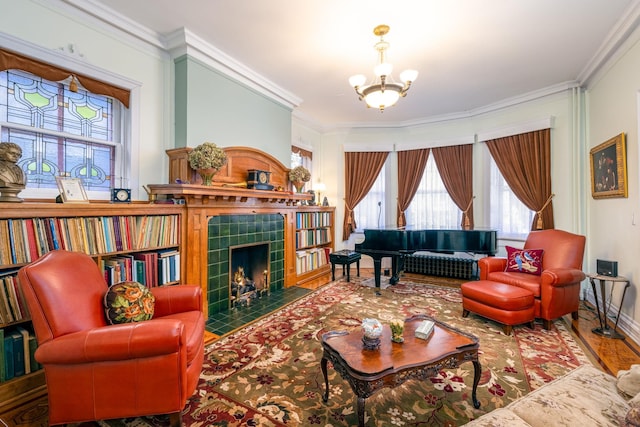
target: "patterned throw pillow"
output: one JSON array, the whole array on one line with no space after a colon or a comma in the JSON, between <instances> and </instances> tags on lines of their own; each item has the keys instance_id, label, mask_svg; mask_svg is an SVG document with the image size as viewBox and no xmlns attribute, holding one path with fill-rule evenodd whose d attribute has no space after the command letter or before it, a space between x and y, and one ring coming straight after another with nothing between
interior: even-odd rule
<instances>
[{"instance_id":1,"label":"patterned throw pillow","mask_svg":"<svg viewBox=\"0 0 640 427\"><path fill-rule=\"evenodd\" d=\"M521 249L505 246L507 253L507 263L505 271L510 272L517 272L537 275L541 275L542 269L542 261L543 249Z\"/></svg>"},{"instance_id":2,"label":"patterned throw pillow","mask_svg":"<svg viewBox=\"0 0 640 427\"><path fill-rule=\"evenodd\" d=\"M154 311L155 297L145 286L137 282L125 281L111 286L104 297L104 306L107 319L110 324L115 324L135 322L149 320L153 317Z\"/></svg>"}]
</instances>

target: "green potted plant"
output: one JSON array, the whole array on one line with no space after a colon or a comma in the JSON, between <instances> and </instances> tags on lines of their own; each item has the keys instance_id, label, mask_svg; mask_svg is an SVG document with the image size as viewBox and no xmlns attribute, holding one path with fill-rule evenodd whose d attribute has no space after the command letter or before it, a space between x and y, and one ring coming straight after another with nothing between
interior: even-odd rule
<instances>
[{"instance_id":1,"label":"green potted plant","mask_svg":"<svg viewBox=\"0 0 640 427\"><path fill-rule=\"evenodd\" d=\"M205 142L196 147L188 154L188 158L190 166L197 171L202 178L203 184L208 186L212 185L213 177L218 171L220 168L226 164L227 159L225 151L214 143L209 142Z\"/></svg>"},{"instance_id":2,"label":"green potted plant","mask_svg":"<svg viewBox=\"0 0 640 427\"><path fill-rule=\"evenodd\" d=\"M298 193L301 193L305 183L309 181L311 177L311 173L305 167L300 165L296 167L289 171L289 179L295 187Z\"/></svg>"}]
</instances>

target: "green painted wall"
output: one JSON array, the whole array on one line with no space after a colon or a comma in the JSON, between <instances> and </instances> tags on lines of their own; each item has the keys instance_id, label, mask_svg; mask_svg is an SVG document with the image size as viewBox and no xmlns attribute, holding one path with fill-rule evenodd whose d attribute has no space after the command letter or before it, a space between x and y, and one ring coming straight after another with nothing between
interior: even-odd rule
<instances>
[{"instance_id":1,"label":"green painted wall","mask_svg":"<svg viewBox=\"0 0 640 427\"><path fill-rule=\"evenodd\" d=\"M291 130L291 110L271 100L189 56L183 56L175 60L175 120L175 147L194 147L206 141L213 142L221 146L248 146L260 149L274 156L287 166L290 162Z\"/></svg>"}]
</instances>

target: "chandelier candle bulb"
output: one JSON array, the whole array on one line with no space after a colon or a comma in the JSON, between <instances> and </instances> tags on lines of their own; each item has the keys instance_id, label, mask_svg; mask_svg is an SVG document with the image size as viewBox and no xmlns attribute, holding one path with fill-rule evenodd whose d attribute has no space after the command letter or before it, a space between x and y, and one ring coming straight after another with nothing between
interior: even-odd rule
<instances>
[{"instance_id":1,"label":"chandelier candle bulb","mask_svg":"<svg viewBox=\"0 0 640 427\"><path fill-rule=\"evenodd\" d=\"M396 83L391 75L393 68L392 64L386 61L386 52L390 45L383 38L389 31L390 27L386 25L380 25L373 29L374 35L380 37L380 41L376 43L374 47L378 53L379 62L374 68L374 73L376 77L371 84L366 84L366 77L361 74L355 75L349 78L349 83L355 90L358 95L360 100L364 100L368 107L376 108L383 112L385 108L395 105L400 98L405 96L410 87L412 82L415 81L418 75L418 71L414 70L405 70L400 75L401 83Z\"/></svg>"}]
</instances>

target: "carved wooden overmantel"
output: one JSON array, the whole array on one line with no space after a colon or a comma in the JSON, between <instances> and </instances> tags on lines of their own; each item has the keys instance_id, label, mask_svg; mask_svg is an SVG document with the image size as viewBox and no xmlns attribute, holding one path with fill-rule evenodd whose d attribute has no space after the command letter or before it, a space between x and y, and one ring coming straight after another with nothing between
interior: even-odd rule
<instances>
[{"instance_id":1,"label":"carved wooden overmantel","mask_svg":"<svg viewBox=\"0 0 640 427\"><path fill-rule=\"evenodd\" d=\"M290 191L294 188L288 179L289 169L273 156L260 150L249 147L222 147L227 156L227 162L214 176L214 181L217 185L246 183L248 170L255 169L271 172L270 183L276 188L280 187L284 190ZM188 155L193 149L192 147L181 148L166 150L169 157L169 183L184 182L195 184L203 183L196 171L189 166Z\"/></svg>"}]
</instances>

